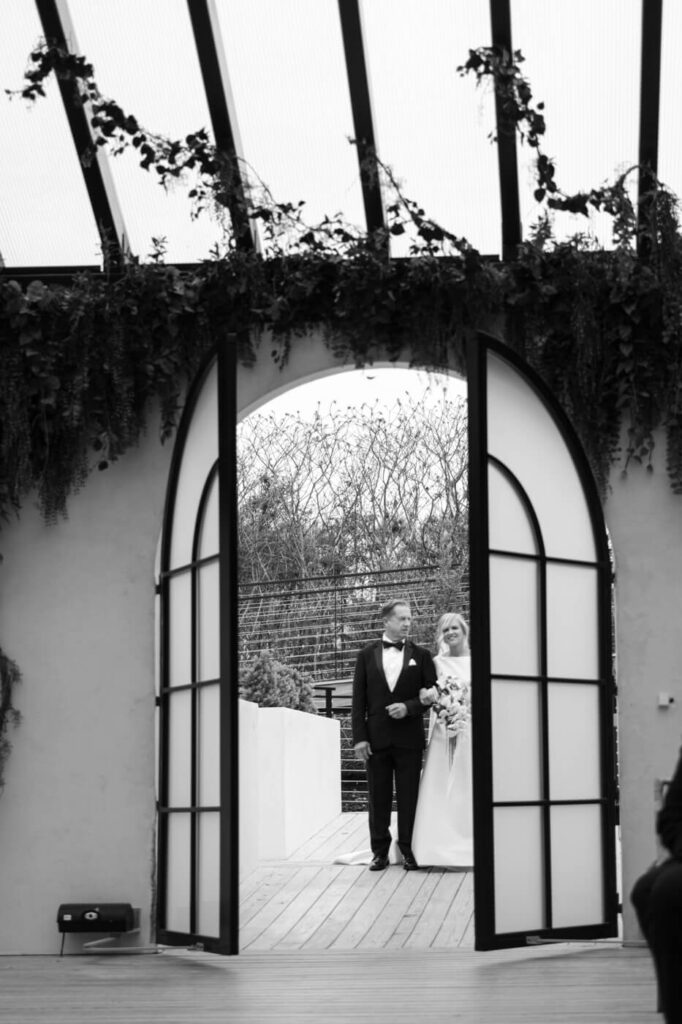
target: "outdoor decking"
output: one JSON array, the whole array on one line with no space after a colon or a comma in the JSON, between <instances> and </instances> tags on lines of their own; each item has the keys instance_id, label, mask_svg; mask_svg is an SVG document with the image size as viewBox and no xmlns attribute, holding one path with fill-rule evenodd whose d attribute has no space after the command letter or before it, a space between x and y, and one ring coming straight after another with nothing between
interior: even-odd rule
<instances>
[{"instance_id":1,"label":"outdoor decking","mask_svg":"<svg viewBox=\"0 0 682 1024\"><path fill-rule=\"evenodd\" d=\"M396 864L381 872L369 872L366 865L335 865L336 856L369 847L366 812L344 813L284 861L264 863L242 883L240 911L240 948L244 951L271 950L373 950L410 949L415 950L473 948L473 875L469 872L435 869L406 872Z\"/></svg>"}]
</instances>

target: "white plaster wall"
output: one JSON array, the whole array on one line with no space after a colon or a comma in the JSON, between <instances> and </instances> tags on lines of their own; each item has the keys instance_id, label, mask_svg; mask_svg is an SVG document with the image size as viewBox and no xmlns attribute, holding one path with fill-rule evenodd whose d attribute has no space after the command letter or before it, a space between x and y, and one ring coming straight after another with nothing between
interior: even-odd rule
<instances>
[{"instance_id":1,"label":"white plaster wall","mask_svg":"<svg viewBox=\"0 0 682 1024\"><path fill-rule=\"evenodd\" d=\"M0 645L19 665L24 678L15 695L23 719L10 733L13 749L6 768L6 785L0 799L0 953L54 953L59 947L56 916L59 903L97 900L109 902L128 901L141 909L140 944L149 942L154 852L154 566L172 445L161 446L154 422L142 444L104 472L95 473L69 504L69 519L48 528L28 501L19 521L0 530ZM68 935L65 951L79 949L82 937Z\"/></svg>"},{"instance_id":2,"label":"white plaster wall","mask_svg":"<svg viewBox=\"0 0 682 1024\"><path fill-rule=\"evenodd\" d=\"M259 855L263 860L287 857L300 845L341 812L340 771L340 726L339 721L283 708L259 708L260 797L259 802Z\"/></svg>"},{"instance_id":3,"label":"white plaster wall","mask_svg":"<svg viewBox=\"0 0 682 1024\"><path fill-rule=\"evenodd\" d=\"M629 898L634 881L656 858L655 821L655 780L669 778L675 767L682 738L682 497L673 495L665 470L665 438L658 436L653 474L634 466L623 479L617 466L612 475L612 491L604 508L615 551L616 567L616 631L619 728L624 929L626 943L641 939ZM665 711L657 706L657 694L665 690L675 697L675 704Z\"/></svg>"},{"instance_id":4,"label":"white plaster wall","mask_svg":"<svg viewBox=\"0 0 682 1024\"><path fill-rule=\"evenodd\" d=\"M355 368L352 363L342 364L325 345L319 332L312 332L304 336L296 338L285 364L280 368L269 355L277 346L268 334L264 334L260 344L258 362L251 367L239 366L237 374L237 407L240 420L254 412L260 405L297 386L320 377L338 373ZM408 365L408 357L403 363L393 363L389 365Z\"/></svg>"},{"instance_id":5,"label":"white plaster wall","mask_svg":"<svg viewBox=\"0 0 682 1024\"><path fill-rule=\"evenodd\" d=\"M59 947L55 915L60 902L128 900L143 911L140 942L149 942L154 852L154 611L151 588L172 446L160 446L154 424L142 445L104 473L92 475L82 492L71 499L69 520L47 528L28 502L20 520L0 530L0 644L18 663L25 678L15 697L24 721L10 736L14 746L0 803L0 952L53 952ZM682 630L680 626L682 587L682 498L672 495L664 469L664 440L659 438L654 475L634 467L624 480L616 469L605 511L616 554L617 586L617 630L625 940L636 941L639 933L628 901L632 883L656 855L654 828L656 780L672 774L682 737ZM283 372L271 362L266 340L262 366L239 370L239 410L243 416L274 394L340 366L316 336L298 340ZM318 775L315 755L282 738L288 766L310 778ZM657 692L672 692L677 702L667 712L657 708ZM244 864L251 863L253 839L243 839ZM67 948L76 949L79 939L69 937ZM277 819L277 807L270 807L270 821Z\"/></svg>"}]
</instances>

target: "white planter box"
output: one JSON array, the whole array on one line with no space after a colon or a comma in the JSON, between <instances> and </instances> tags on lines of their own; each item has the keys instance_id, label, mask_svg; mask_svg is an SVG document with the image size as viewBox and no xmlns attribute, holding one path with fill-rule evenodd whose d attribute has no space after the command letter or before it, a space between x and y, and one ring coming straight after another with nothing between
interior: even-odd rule
<instances>
[{"instance_id":1,"label":"white planter box","mask_svg":"<svg viewBox=\"0 0 682 1024\"><path fill-rule=\"evenodd\" d=\"M341 812L340 751L340 726L337 720L283 708L260 708L258 714L259 782L259 855L261 860L287 857L309 838Z\"/></svg>"},{"instance_id":2,"label":"white planter box","mask_svg":"<svg viewBox=\"0 0 682 1024\"><path fill-rule=\"evenodd\" d=\"M239 764L239 794L240 810L239 833L239 855L240 877L244 878L256 868L258 863L258 839L259 817L257 810L259 799L258 721L260 708L255 703L239 700L239 721L240 741Z\"/></svg>"}]
</instances>

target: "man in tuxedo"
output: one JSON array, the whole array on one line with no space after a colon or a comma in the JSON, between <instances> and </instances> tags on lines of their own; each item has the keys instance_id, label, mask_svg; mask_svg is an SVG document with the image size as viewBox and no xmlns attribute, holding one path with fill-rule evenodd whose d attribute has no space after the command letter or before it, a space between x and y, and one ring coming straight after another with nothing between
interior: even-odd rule
<instances>
[{"instance_id":1,"label":"man in tuxedo","mask_svg":"<svg viewBox=\"0 0 682 1024\"><path fill-rule=\"evenodd\" d=\"M382 870L387 867L391 836L389 831L394 782L398 815L398 843L406 871L417 867L411 845L423 752L425 745L423 721L424 706L419 701L420 688L429 688L437 682L435 668L430 652L408 640L412 617L409 602L401 599L389 601L380 609L385 631L382 638L370 643L359 653L355 667L352 704L352 731L356 757L367 765L370 840L373 857L369 870Z\"/></svg>"}]
</instances>

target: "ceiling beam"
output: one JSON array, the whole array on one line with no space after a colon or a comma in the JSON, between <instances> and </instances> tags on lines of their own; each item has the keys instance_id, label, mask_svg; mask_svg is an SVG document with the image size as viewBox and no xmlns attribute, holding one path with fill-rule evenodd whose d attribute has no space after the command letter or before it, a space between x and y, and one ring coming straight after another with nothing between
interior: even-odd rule
<instances>
[{"instance_id":1,"label":"ceiling beam","mask_svg":"<svg viewBox=\"0 0 682 1024\"><path fill-rule=\"evenodd\" d=\"M240 164L243 153L239 136L236 115L225 57L221 43L218 18L214 0L187 0L189 13L217 150L227 157L232 169L234 198L229 207L237 245L241 250L252 251L256 247L254 234L247 212L245 198L245 184Z\"/></svg>"},{"instance_id":2,"label":"ceiling beam","mask_svg":"<svg viewBox=\"0 0 682 1024\"><path fill-rule=\"evenodd\" d=\"M376 148L369 86L359 6L359 0L338 0L339 9L357 152L360 169L361 183L367 230L370 235L385 227L385 221L376 154Z\"/></svg>"},{"instance_id":3,"label":"ceiling beam","mask_svg":"<svg viewBox=\"0 0 682 1024\"><path fill-rule=\"evenodd\" d=\"M642 30L641 53L639 145L638 163L640 167L638 193L638 219L641 226L652 214L652 193L658 173L658 158L662 29L662 0L642 0ZM638 243L640 254L644 255L648 245L648 241L640 236Z\"/></svg>"},{"instance_id":4,"label":"ceiling beam","mask_svg":"<svg viewBox=\"0 0 682 1024\"><path fill-rule=\"evenodd\" d=\"M129 250L124 220L106 158L100 147L95 147L89 121L89 105L82 102L76 83L57 77L59 88L100 239L105 263L114 267L123 262ZM35 0L44 35L49 44L53 44L72 54L79 54L77 43L66 0ZM95 149L95 157L88 161L87 156Z\"/></svg>"},{"instance_id":5,"label":"ceiling beam","mask_svg":"<svg viewBox=\"0 0 682 1024\"><path fill-rule=\"evenodd\" d=\"M508 122L502 110L502 100L496 91L496 112L498 167L500 186L502 232L502 260L510 260L516 257L518 247L522 240L519 197L518 171L516 141L516 125ZM513 52L512 42L510 0L490 0L490 10L493 46L505 51L511 56Z\"/></svg>"}]
</instances>

